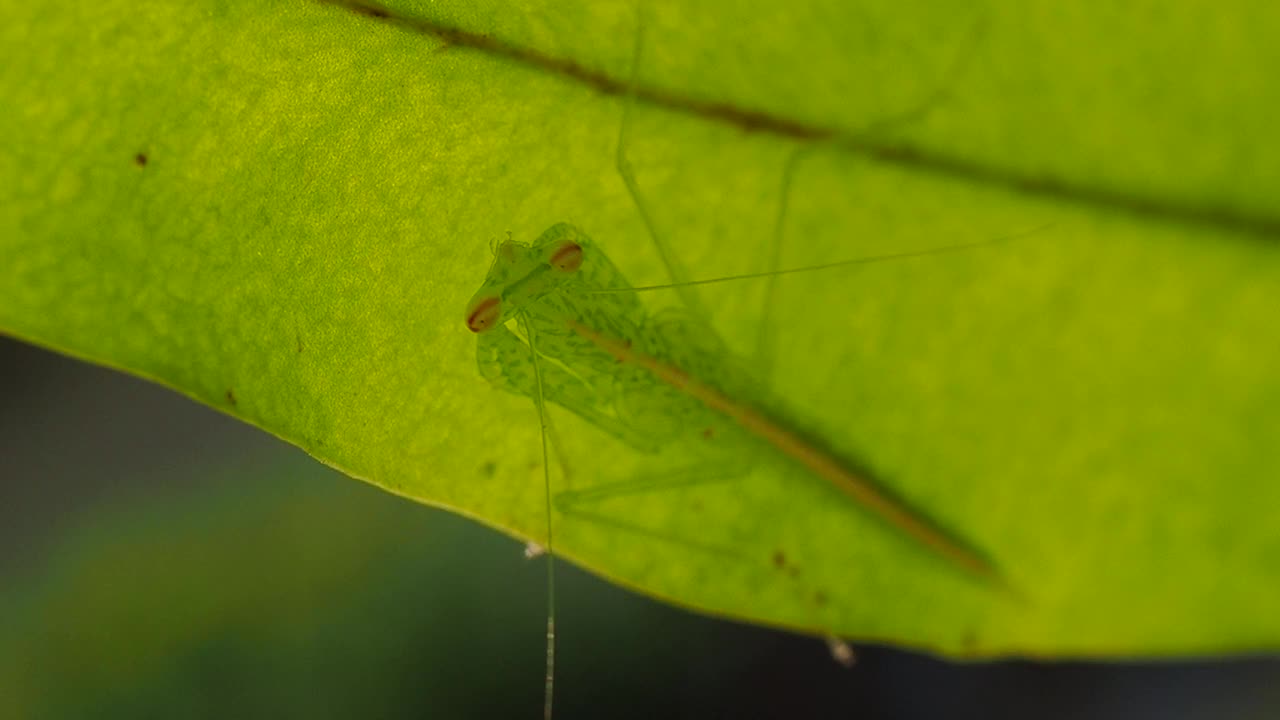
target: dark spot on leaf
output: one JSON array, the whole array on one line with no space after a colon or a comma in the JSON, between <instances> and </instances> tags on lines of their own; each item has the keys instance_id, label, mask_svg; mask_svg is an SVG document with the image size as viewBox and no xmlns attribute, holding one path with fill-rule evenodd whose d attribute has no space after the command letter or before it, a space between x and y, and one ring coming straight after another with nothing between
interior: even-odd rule
<instances>
[{"instance_id":1,"label":"dark spot on leaf","mask_svg":"<svg viewBox=\"0 0 1280 720\"><path fill-rule=\"evenodd\" d=\"M829 600L826 594L821 591L817 591L813 597L814 604L819 607L823 607L828 604Z\"/></svg>"},{"instance_id":2,"label":"dark spot on leaf","mask_svg":"<svg viewBox=\"0 0 1280 720\"><path fill-rule=\"evenodd\" d=\"M971 630L965 632L961 639L961 644L964 649L969 650L973 650L977 645L977 635Z\"/></svg>"},{"instance_id":3,"label":"dark spot on leaf","mask_svg":"<svg viewBox=\"0 0 1280 720\"><path fill-rule=\"evenodd\" d=\"M481 472L485 477L490 478L494 476L496 472L497 467L496 462L490 461L485 463L481 467Z\"/></svg>"},{"instance_id":4,"label":"dark spot on leaf","mask_svg":"<svg viewBox=\"0 0 1280 720\"><path fill-rule=\"evenodd\" d=\"M703 429L701 434L704 439L711 439L714 435L714 428L708 427Z\"/></svg>"},{"instance_id":5,"label":"dark spot on leaf","mask_svg":"<svg viewBox=\"0 0 1280 720\"><path fill-rule=\"evenodd\" d=\"M144 167L147 165L149 158L144 152L140 152L135 155L134 160L135 165L139 167Z\"/></svg>"},{"instance_id":6,"label":"dark spot on leaf","mask_svg":"<svg viewBox=\"0 0 1280 720\"><path fill-rule=\"evenodd\" d=\"M390 13L383 8L371 5L368 5L357 2L349 3L349 7L358 14L377 19L386 19L390 17Z\"/></svg>"},{"instance_id":7,"label":"dark spot on leaf","mask_svg":"<svg viewBox=\"0 0 1280 720\"><path fill-rule=\"evenodd\" d=\"M772 561L776 568L786 568L786 556L782 550L776 550L772 556Z\"/></svg>"},{"instance_id":8,"label":"dark spot on leaf","mask_svg":"<svg viewBox=\"0 0 1280 720\"><path fill-rule=\"evenodd\" d=\"M800 574L800 570L796 565L792 565L787 568L788 575L793 578L797 578Z\"/></svg>"},{"instance_id":9,"label":"dark spot on leaf","mask_svg":"<svg viewBox=\"0 0 1280 720\"><path fill-rule=\"evenodd\" d=\"M225 396L230 405L235 406L237 405L237 400L232 388L228 388L225 394Z\"/></svg>"},{"instance_id":10,"label":"dark spot on leaf","mask_svg":"<svg viewBox=\"0 0 1280 720\"><path fill-rule=\"evenodd\" d=\"M296 334L296 350L300 355L303 351L303 343L300 334Z\"/></svg>"}]
</instances>

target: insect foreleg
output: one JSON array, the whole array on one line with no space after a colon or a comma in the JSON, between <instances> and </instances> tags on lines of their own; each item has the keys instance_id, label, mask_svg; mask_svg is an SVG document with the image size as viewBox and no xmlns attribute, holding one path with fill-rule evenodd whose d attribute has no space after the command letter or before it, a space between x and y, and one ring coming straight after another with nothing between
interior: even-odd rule
<instances>
[{"instance_id":1,"label":"insect foreleg","mask_svg":"<svg viewBox=\"0 0 1280 720\"><path fill-rule=\"evenodd\" d=\"M656 452L658 448L619 419L605 398L608 391L594 387L577 375L571 373L556 363L545 360L540 365L543 397L546 401L563 407L637 449L648 452ZM506 327L497 327L477 337L477 359L481 375L497 388L536 400L538 389L528 345Z\"/></svg>"}]
</instances>

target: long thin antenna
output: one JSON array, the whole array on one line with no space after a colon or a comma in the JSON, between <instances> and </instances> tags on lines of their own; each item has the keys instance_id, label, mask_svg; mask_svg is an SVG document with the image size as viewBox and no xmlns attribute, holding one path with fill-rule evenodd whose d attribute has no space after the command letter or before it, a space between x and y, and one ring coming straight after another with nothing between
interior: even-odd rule
<instances>
[{"instance_id":1,"label":"long thin antenna","mask_svg":"<svg viewBox=\"0 0 1280 720\"><path fill-rule=\"evenodd\" d=\"M613 289L584 290L583 294L605 294L639 292L678 288L693 285L707 285L735 281L773 277L777 276L898 260L945 254L981 248L1015 240L1037 233L1055 224L1048 223L1021 232L986 240L915 251L865 257L828 263L793 268L732 275L722 277L673 283Z\"/></svg>"},{"instance_id":2,"label":"long thin antenna","mask_svg":"<svg viewBox=\"0 0 1280 720\"><path fill-rule=\"evenodd\" d=\"M535 336L530 325L521 318L533 363L536 391L534 398L539 415L541 444L544 472L544 501L546 526L547 582L547 606L546 647L544 693L544 720L551 720L554 694L555 642L555 559L552 516L552 496L550 474L550 461L548 449L548 423L544 398L542 377L535 344Z\"/></svg>"}]
</instances>

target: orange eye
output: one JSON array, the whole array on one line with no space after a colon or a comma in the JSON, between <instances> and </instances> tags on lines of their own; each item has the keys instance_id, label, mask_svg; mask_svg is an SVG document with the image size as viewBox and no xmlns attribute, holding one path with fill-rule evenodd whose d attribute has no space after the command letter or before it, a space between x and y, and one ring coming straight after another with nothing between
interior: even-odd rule
<instances>
[{"instance_id":1,"label":"orange eye","mask_svg":"<svg viewBox=\"0 0 1280 720\"><path fill-rule=\"evenodd\" d=\"M501 315L501 303L499 297L488 297L478 303L467 317L467 326L472 332L479 333L490 328L497 323Z\"/></svg>"},{"instance_id":2,"label":"orange eye","mask_svg":"<svg viewBox=\"0 0 1280 720\"><path fill-rule=\"evenodd\" d=\"M552 255L550 259L551 266L562 272L575 272L580 268L583 260L583 248L575 242L567 242L559 247Z\"/></svg>"}]
</instances>

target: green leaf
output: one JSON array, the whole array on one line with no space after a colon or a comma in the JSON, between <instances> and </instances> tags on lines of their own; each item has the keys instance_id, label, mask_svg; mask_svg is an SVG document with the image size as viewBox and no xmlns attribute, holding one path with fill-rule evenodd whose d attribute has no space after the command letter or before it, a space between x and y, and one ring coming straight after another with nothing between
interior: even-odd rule
<instances>
[{"instance_id":1,"label":"green leaf","mask_svg":"<svg viewBox=\"0 0 1280 720\"><path fill-rule=\"evenodd\" d=\"M766 316L760 283L725 283L702 294L716 328L749 362L764 317L774 358L768 378L797 424L871 467L900 495L989 554L1023 595L1020 601L963 577L786 461L767 462L742 481L658 492L608 503L608 516L652 532L560 518L556 551L613 580L683 605L752 621L967 654L1108 655L1222 652L1276 647L1280 637L1280 525L1277 305L1280 283L1280 147L1273 140L1280 13L1270 5L1118 7L831 3L665 3L648 10L631 156L657 225L693 277L764 269L786 160L807 147L790 190L783 267L975 241L1053 223L1033 237L997 248L787 277ZM582 226L637 285L665 279L652 244L612 164L636 24L631 4L499 3L184 3L157 1L69 6L25 2L0 11L0 135L0 328L20 338L156 380L276 434L351 475L532 540L545 538L541 447L536 413L527 400L492 389L478 375L461 312L488 267L490 242L508 233L527 240L558 220ZM557 487L602 483L646 459L565 412L552 413L570 473Z\"/></svg>"}]
</instances>

